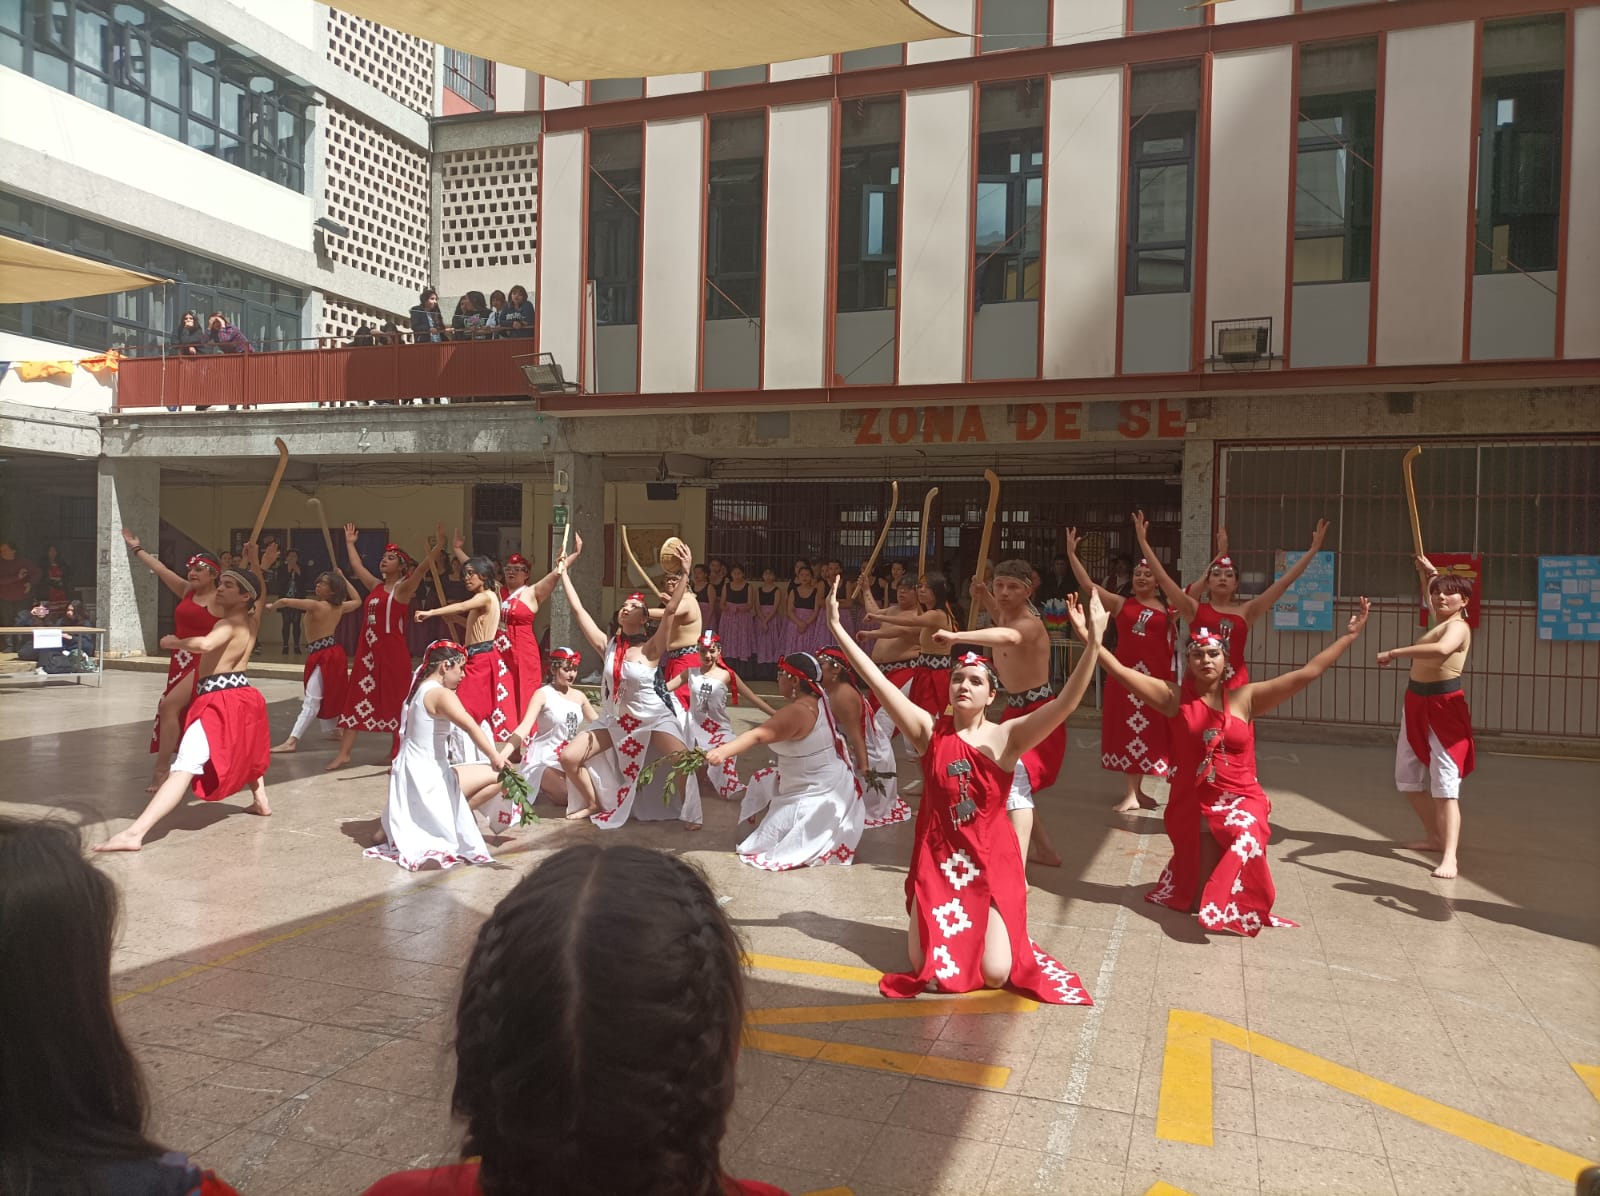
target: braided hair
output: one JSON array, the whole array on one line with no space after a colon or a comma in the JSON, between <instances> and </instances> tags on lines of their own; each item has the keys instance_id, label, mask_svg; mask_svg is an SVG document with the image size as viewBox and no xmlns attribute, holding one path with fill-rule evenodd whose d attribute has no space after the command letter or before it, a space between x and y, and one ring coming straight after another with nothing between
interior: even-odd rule
<instances>
[{"instance_id":1,"label":"braided hair","mask_svg":"<svg viewBox=\"0 0 1600 1196\"><path fill-rule=\"evenodd\" d=\"M744 1018L740 946L702 874L682 859L641 847L582 844L557 852L517 885L483 925L464 973L456 1027L457 1071L451 1110L468 1124L462 1157L481 1156L480 1187L485 1196L515 1196L536 1190L543 1196L593 1196L623 1192L654 1196L721 1196L720 1146L736 1087L735 1059Z\"/></svg>"}]
</instances>

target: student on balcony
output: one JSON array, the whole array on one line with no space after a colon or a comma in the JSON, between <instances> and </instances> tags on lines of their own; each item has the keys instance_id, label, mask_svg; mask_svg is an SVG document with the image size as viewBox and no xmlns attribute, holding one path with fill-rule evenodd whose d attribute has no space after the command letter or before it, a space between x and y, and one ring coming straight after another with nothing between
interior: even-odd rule
<instances>
[{"instance_id":1,"label":"student on balcony","mask_svg":"<svg viewBox=\"0 0 1600 1196\"><path fill-rule=\"evenodd\" d=\"M427 287L420 292L419 304L410 309L411 328L414 342L418 344L440 342L445 339L443 317L439 309L438 296L435 288Z\"/></svg>"},{"instance_id":2,"label":"student on balcony","mask_svg":"<svg viewBox=\"0 0 1600 1196\"><path fill-rule=\"evenodd\" d=\"M534 334L534 308L528 297L526 289L519 284L510 289L507 303L499 312L498 325L501 336L531 338Z\"/></svg>"}]
</instances>

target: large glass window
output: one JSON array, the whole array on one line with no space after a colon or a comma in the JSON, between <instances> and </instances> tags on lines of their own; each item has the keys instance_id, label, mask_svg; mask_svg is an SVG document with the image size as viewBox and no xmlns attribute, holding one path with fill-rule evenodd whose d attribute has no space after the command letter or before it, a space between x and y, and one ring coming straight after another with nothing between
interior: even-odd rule
<instances>
[{"instance_id":1,"label":"large glass window","mask_svg":"<svg viewBox=\"0 0 1600 1196\"><path fill-rule=\"evenodd\" d=\"M979 53L985 53L1013 49L1042 46L1048 43L1051 0L981 0L979 20Z\"/></svg>"},{"instance_id":2,"label":"large glass window","mask_svg":"<svg viewBox=\"0 0 1600 1196\"><path fill-rule=\"evenodd\" d=\"M975 289L979 303L1038 299L1044 155L1043 120L1044 79L1033 79L984 85L980 92L976 198Z\"/></svg>"},{"instance_id":3,"label":"large glass window","mask_svg":"<svg viewBox=\"0 0 1600 1196\"><path fill-rule=\"evenodd\" d=\"M594 132L589 137L588 276L595 284L597 324L603 325L629 325L637 323L640 274L640 221L642 129L636 126L623 129Z\"/></svg>"},{"instance_id":4,"label":"large glass window","mask_svg":"<svg viewBox=\"0 0 1600 1196\"><path fill-rule=\"evenodd\" d=\"M904 45L896 44L844 52L840 56L840 68L842 72L901 65L904 57Z\"/></svg>"},{"instance_id":5,"label":"large glass window","mask_svg":"<svg viewBox=\"0 0 1600 1196\"><path fill-rule=\"evenodd\" d=\"M1206 8L1187 0L1132 0L1130 33L1204 24Z\"/></svg>"},{"instance_id":6,"label":"large glass window","mask_svg":"<svg viewBox=\"0 0 1600 1196\"><path fill-rule=\"evenodd\" d=\"M89 258L174 279L173 285L51 302L0 306L0 329L99 352L112 347L156 352L168 344L184 311L195 310L203 320L217 310L242 329L257 350L298 348L303 292L280 282L0 191L0 232Z\"/></svg>"},{"instance_id":7,"label":"large glass window","mask_svg":"<svg viewBox=\"0 0 1600 1196\"><path fill-rule=\"evenodd\" d=\"M900 97L846 102L843 106L839 182L837 311L844 312L891 308L897 305L897 285L901 116Z\"/></svg>"},{"instance_id":8,"label":"large glass window","mask_svg":"<svg viewBox=\"0 0 1600 1196\"><path fill-rule=\"evenodd\" d=\"M1200 76L1199 64L1135 69L1130 91L1128 258L1126 288L1128 294L1189 291L1192 263L1193 205Z\"/></svg>"},{"instance_id":9,"label":"large glass window","mask_svg":"<svg viewBox=\"0 0 1600 1196\"><path fill-rule=\"evenodd\" d=\"M446 49L444 53L444 85L480 111L489 112L495 109L495 79L493 62L458 50Z\"/></svg>"},{"instance_id":10,"label":"large glass window","mask_svg":"<svg viewBox=\"0 0 1600 1196\"><path fill-rule=\"evenodd\" d=\"M1559 245L1564 67L1564 22L1561 15L1531 19L1485 23L1483 35L1478 169L1476 273L1493 273L1518 270L1552 270L1557 268Z\"/></svg>"},{"instance_id":11,"label":"large glass window","mask_svg":"<svg viewBox=\"0 0 1600 1196\"><path fill-rule=\"evenodd\" d=\"M97 106L303 193L309 94L262 63L182 24L164 8L132 0L0 0L0 62Z\"/></svg>"},{"instance_id":12,"label":"large glass window","mask_svg":"<svg viewBox=\"0 0 1600 1196\"><path fill-rule=\"evenodd\" d=\"M766 128L762 115L713 116L709 122L706 253L706 320L760 316L762 292L762 238Z\"/></svg>"},{"instance_id":13,"label":"large glass window","mask_svg":"<svg viewBox=\"0 0 1600 1196\"><path fill-rule=\"evenodd\" d=\"M1293 276L1294 283L1364 281L1370 279L1373 199L1373 170L1377 61L1376 41L1369 40L1330 46L1305 46L1300 53Z\"/></svg>"}]
</instances>

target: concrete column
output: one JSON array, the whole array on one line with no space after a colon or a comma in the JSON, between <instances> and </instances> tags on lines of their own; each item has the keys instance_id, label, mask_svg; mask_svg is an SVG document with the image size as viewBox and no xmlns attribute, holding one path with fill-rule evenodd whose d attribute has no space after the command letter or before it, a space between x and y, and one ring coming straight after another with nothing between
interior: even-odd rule
<instances>
[{"instance_id":1,"label":"concrete column","mask_svg":"<svg viewBox=\"0 0 1600 1196\"><path fill-rule=\"evenodd\" d=\"M1215 441L1191 438L1184 441L1182 493L1182 528L1180 553L1178 564L1182 585L1189 585L1210 562L1213 550L1214 476Z\"/></svg>"},{"instance_id":2,"label":"concrete column","mask_svg":"<svg viewBox=\"0 0 1600 1196\"><path fill-rule=\"evenodd\" d=\"M559 450L552 455L554 488L553 505L566 507L573 530L585 537L585 550L572 569L572 580L587 610L603 630L607 626L610 612L603 610L605 487L600 456ZM550 601L552 646L565 645L583 653L582 677L599 668L600 658L581 633L562 589L558 587Z\"/></svg>"},{"instance_id":3,"label":"concrete column","mask_svg":"<svg viewBox=\"0 0 1600 1196\"><path fill-rule=\"evenodd\" d=\"M154 460L100 457L97 463L97 538L99 546L95 617L98 625L107 628L106 653L120 655L154 652L157 642L159 581L148 569L134 561L121 536L122 527L131 528L152 553L158 550L160 523L160 464Z\"/></svg>"}]
</instances>

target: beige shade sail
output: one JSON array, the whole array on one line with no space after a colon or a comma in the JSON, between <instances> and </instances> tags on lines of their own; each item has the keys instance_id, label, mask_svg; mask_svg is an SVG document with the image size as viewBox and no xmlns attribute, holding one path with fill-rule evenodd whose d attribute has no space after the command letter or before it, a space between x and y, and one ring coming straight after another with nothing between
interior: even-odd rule
<instances>
[{"instance_id":1,"label":"beige shade sail","mask_svg":"<svg viewBox=\"0 0 1600 1196\"><path fill-rule=\"evenodd\" d=\"M501 0L339 0L335 7L445 46L565 81L652 76L736 68L948 36L953 33L924 16L903 0L532 0L514 5Z\"/></svg>"},{"instance_id":2,"label":"beige shade sail","mask_svg":"<svg viewBox=\"0 0 1600 1196\"><path fill-rule=\"evenodd\" d=\"M98 262L7 236L0 236L0 304L19 304L135 290L169 281L158 277Z\"/></svg>"}]
</instances>

